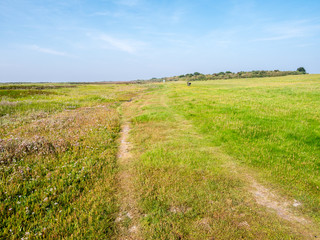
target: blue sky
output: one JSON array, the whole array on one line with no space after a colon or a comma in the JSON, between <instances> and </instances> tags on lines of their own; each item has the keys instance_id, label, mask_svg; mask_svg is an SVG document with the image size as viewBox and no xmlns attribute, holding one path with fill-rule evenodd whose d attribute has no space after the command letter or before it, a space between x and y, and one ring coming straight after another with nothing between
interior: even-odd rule
<instances>
[{"instance_id":1,"label":"blue sky","mask_svg":"<svg viewBox=\"0 0 320 240\"><path fill-rule=\"evenodd\" d=\"M283 70L295 70L302 65L309 73L320 73L320 1L316 0L297 1L269 0L219 0L215 1L203 0L170 0L149 1L143 0L0 0L0 82L63 81L119 81L178 75L191 72L212 73L229 70L234 72L241 71L278 69Z\"/></svg>"}]
</instances>

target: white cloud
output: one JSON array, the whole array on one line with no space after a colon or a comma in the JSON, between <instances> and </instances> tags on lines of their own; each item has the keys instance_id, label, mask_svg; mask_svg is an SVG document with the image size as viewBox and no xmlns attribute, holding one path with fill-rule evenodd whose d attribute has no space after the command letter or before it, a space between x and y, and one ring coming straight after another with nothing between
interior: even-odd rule
<instances>
[{"instance_id":1,"label":"white cloud","mask_svg":"<svg viewBox=\"0 0 320 240\"><path fill-rule=\"evenodd\" d=\"M40 47L36 45L33 45L29 46L30 49L40 52L49 54L59 56L71 56L67 54L68 53L57 51L52 49Z\"/></svg>"},{"instance_id":2,"label":"white cloud","mask_svg":"<svg viewBox=\"0 0 320 240\"><path fill-rule=\"evenodd\" d=\"M89 15L92 16L112 16L113 14L111 12L107 11L98 11L100 12L95 12Z\"/></svg>"},{"instance_id":3,"label":"white cloud","mask_svg":"<svg viewBox=\"0 0 320 240\"><path fill-rule=\"evenodd\" d=\"M317 33L318 33L320 29L320 25L316 24L310 24L307 20L303 20L301 21L279 23L276 25L269 26L264 30L265 34L265 35L269 35L266 37L258 38L253 41L273 41L290 39L308 37L312 36Z\"/></svg>"},{"instance_id":4,"label":"white cloud","mask_svg":"<svg viewBox=\"0 0 320 240\"><path fill-rule=\"evenodd\" d=\"M103 34L98 38L109 45L105 46L107 48L113 47L113 48L129 53L135 53L138 49L140 46L144 45L144 43L132 40L120 39L112 37L106 34Z\"/></svg>"},{"instance_id":5,"label":"white cloud","mask_svg":"<svg viewBox=\"0 0 320 240\"><path fill-rule=\"evenodd\" d=\"M306 29L300 28L284 28L280 30L280 28L277 28L273 30L275 31L270 31L270 35L273 35L269 37L259 38L255 40L258 41L273 41L289 39L303 37L307 35L307 33Z\"/></svg>"},{"instance_id":6,"label":"white cloud","mask_svg":"<svg viewBox=\"0 0 320 240\"><path fill-rule=\"evenodd\" d=\"M109 11L98 11L96 12L95 12L89 15L90 16L104 16L117 18L118 17L122 17L126 14L124 12L118 11L113 12Z\"/></svg>"}]
</instances>

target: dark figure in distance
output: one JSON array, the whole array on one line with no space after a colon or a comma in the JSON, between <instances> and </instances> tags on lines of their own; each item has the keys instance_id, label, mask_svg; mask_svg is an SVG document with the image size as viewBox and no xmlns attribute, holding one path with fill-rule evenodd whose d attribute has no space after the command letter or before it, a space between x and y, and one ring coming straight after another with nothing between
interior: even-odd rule
<instances>
[{"instance_id":1,"label":"dark figure in distance","mask_svg":"<svg viewBox=\"0 0 320 240\"><path fill-rule=\"evenodd\" d=\"M190 86L191 84L192 83L188 81L187 84L187 86Z\"/></svg>"}]
</instances>

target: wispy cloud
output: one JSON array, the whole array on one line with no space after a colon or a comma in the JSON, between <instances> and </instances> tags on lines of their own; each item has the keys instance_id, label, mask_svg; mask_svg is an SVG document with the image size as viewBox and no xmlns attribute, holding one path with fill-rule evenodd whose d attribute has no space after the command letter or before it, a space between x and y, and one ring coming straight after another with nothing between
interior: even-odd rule
<instances>
[{"instance_id":1,"label":"wispy cloud","mask_svg":"<svg viewBox=\"0 0 320 240\"><path fill-rule=\"evenodd\" d=\"M186 11L180 9L175 11L174 11L171 17L172 22L175 23L179 23L182 19L184 16L185 14L186 16Z\"/></svg>"},{"instance_id":2,"label":"wispy cloud","mask_svg":"<svg viewBox=\"0 0 320 240\"><path fill-rule=\"evenodd\" d=\"M115 17L115 18L119 17L123 17L125 14L125 12L121 11L96 11L98 12L94 12L88 15L91 16L100 16Z\"/></svg>"},{"instance_id":3,"label":"wispy cloud","mask_svg":"<svg viewBox=\"0 0 320 240\"><path fill-rule=\"evenodd\" d=\"M112 37L106 34L101 34L98 38L108 45L104 46L107 48L111 48L110 47L129 53L136 53L139 47L140 47L145 44L142 42L137 41L133 40L121 39Z\"/></svg>"},{"instance_id":4,"label":"wispy cloud","mask_svg":"<svg viewBox=\"0 0 320 240\"><path fill-rule=\"evenodd\" d=\"M304 37L308 33L308 29L302 28L289 28L291 27L282 28L276 27L270 31L270 35L273 35L269 37L265 37L256 39L256 41L273 41L289 39Z\"/></svg>"},{"instance_id":5,"label":"wispy cloud","mask_svg":"<svg viewBox=\"0 0 320 240\"><path fill-rule=\"evenodd\" d=\"M272 37L260 38L254 39L254 41L275 41L289 39L298 37L300 37L296 35L292 35L288 34L289 35L281 35Z\"/></svg>"},{"instance_id":6,"label":"wispy cloud","mask_svg":"<svg viewBox=\"0 0 320 240\"><path fill-rule=\"evenodd\" d=\"M50 55L63 56L70 56L70 55L64 52L58 51L52 49L40 47L37 45L32 45L27 47L29 48L29 49L43 53L50 54Z\"/></svg>"},{"instance_id":7,"label":"wispy cloud","mask_svg":"<svg viewBox=\"0 0 320 240\"><path fill-rule=\"evenodd\" d=\"M207 34L206 34L200 38L200 40L212 46L218 47L227 48L231 46L233 44L237 42L241 41L242 37L241 34L241 30L237 28L221 29L222 28L218 29L212 30Z\"/></svg>"},{"instance_id":8,"label":"wispy cloud","mask_svg":"<svg viewBox=\"0 0 320 240\"><path fill-rule=\"evenodd\" d=\"M276 25L269 26L265 28L265 35L269 35L266 37L258 38L253 41L274 41L291 39L309 37L315 34L319 33L320 28L320 24L310 24L308 20L300 20L302 21L291 22L279 23Z\"/></svg>"},{"instance_id":9,"label":"wispy cloud","mask_svg":"<svg viewBox=\"0 0 320 240\"><path fill-rule=\"evenodd\" d=\"M114 14L108 11L97 11L99 12L95 12L91 14L89 15L91 16L111 16Z\"/></svg>"}]
</instances>

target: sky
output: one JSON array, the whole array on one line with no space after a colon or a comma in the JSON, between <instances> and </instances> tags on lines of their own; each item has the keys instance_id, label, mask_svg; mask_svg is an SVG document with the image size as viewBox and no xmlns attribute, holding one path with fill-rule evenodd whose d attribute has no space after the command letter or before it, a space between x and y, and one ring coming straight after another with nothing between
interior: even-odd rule
<instances>
[{"instance_id":1,"label":"sky","mask_svg":"<svg viewBox=\"0 0 320 240\"><path fill-rule=\"evenodd\" d=\"M100 81L123 81L164 77L196 72L210 74L223 71L282 70L294 70L302 66L310 73L320 73L320 0L314 0L210 0L69 0L0 0L0 82L45 82Z\"/></svg>"}]
</instances>

